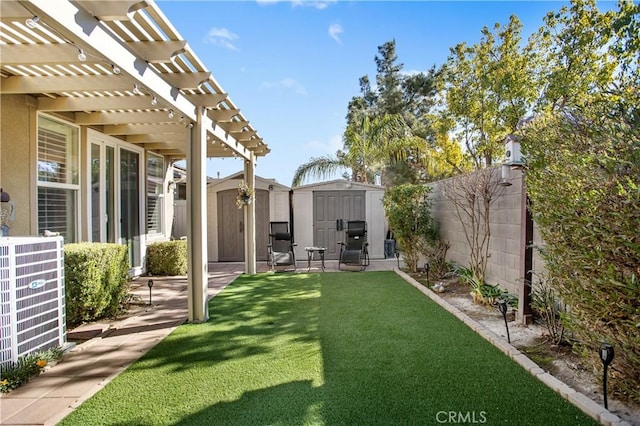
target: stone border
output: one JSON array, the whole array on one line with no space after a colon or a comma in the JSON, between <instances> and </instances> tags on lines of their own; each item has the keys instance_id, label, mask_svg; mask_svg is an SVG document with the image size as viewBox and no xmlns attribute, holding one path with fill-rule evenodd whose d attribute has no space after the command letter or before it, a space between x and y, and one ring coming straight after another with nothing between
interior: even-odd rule
<instances>
[{"instance_id":1,"label":"stone border","mask_svg":"<svg viewBox=\"0 0 640 426\"><path fill-rule=\"evenodd\" d=\"M550 374L546 372L519 350L489 329L473 319L461 310L451 304L401 270L395 268L394 271L407 282L412 285L444 309L455 316L482 337L520 365L527 371L593 419L605 426L632 426L582 393L577 391Z\"/></svg>"}]
</instances>

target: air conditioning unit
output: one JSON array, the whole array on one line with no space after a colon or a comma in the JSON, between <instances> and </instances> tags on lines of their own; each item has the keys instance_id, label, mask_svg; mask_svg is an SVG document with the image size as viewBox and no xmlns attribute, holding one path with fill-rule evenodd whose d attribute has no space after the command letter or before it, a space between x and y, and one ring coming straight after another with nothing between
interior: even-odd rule
<instances>
[{"instance_id":1,"label":"air conditioning unit","mask_svg":"<svg viewBox=\"0 0 640 426\"><path fill-rule=\"evenodd\" d=\"M15 362L18 358L38 350L45 350L52 347L64 345L66 340L66 323L64 277L63 237L0 237L0 371Z\"/></svg>"},{"instance_id":2,"label":"air conditioning unit","mask_svg":"<svg viewBox=\"0 0 640 426\"><path fill-rule=\"evenodd\" d=\"M520 147L520 142L514 137L511 135L505 139L505 159L504 163L511 166L521 165L523 164Z\"/></svg>"}]
</instances>

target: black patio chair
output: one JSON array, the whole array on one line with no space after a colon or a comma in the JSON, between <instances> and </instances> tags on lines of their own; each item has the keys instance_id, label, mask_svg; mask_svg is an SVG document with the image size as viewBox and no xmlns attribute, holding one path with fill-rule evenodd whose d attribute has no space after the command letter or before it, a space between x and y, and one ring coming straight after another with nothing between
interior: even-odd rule
<instances>
[{"instance_id":1,"label":"black patio chair","mask_svg":"<svg viewBox=\"0 0 640 426\"><path fill-rule=\"evenodd\" d=\"M289 222L270 222L270 228L268 250L268 264L274 272L276 267L285 266L293 266L293 270L296 271L296 261L294 248L296 245L292 240L292 236L289 230Z\"/></svg>"},{"instance_id":2,"label":"black patio chair","mask_svg":"<svg viewBox=\"0 0 640 426\"><path fill-rule=\"evenodd\" d=\"M339 270L341 264L349 266L359 266L361 271L365 269L370 264L368 251L367 232L367 226L366 221L348 221L345 233L345 241L339 242L341 246L340 250L338 268Z\"/></svg>"}]
</instances>

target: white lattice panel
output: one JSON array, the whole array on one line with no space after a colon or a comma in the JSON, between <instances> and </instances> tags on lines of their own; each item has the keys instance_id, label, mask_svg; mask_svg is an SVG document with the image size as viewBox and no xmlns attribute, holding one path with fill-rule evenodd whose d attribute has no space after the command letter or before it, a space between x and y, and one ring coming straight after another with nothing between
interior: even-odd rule
<instances>
[{"instance_id":1,"label":"white lattice panel","mask_svg":"<svg viewBox=\"0 0 640 426\"><path fill-rule=\"evenodd\" d=\"M7 366L22 356L35 351L63 345L66 337L63 243L63 237L2 237L0 241L0 368Z\"/></svg>"}]
</instances>

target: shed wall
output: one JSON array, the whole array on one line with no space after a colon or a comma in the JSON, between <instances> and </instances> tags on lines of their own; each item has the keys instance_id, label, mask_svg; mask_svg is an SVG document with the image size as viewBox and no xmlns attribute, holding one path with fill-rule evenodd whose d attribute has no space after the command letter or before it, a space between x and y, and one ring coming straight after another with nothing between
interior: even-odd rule
<instances>
[{"instance_id":1,"label":"shed wall","mask_svg":"<svg viewBox=\"0 0 640 426\"><path fill-rule=\"evenodd\" d=\"M207 238L209 262L219 262L218 236L218 208L217 193L221 191L232 189L236 189L241 178L234 179L230 178L209 184L207 188L207 200L208 218L207 222L208 232ZM274 185L272 181L256 177L255 184L256 190L262 190L269 191L269 221L289 221L289 189L280 185ZM272 185L272 189L268 190L270 185Z\"/></svg>"},{"instance_id":2,"label":"shed wall","mask_svg":"<svg viewBox=\"0 0 640 426\"><path fill-rule=\"evenodd\" d=\"M369 254L371 259L384 259L384 241L388 228L382 200L384 193L384 188L371 185L364 185L347 181L339 180L320 184L301 187L293 189L294 234L296 245L296 258L301 259L306 258L305 247L314 246L313 233L313 191L335 191L364 190L367 227L367 240L369 244Z\"/></svg>"}]
</instances>

